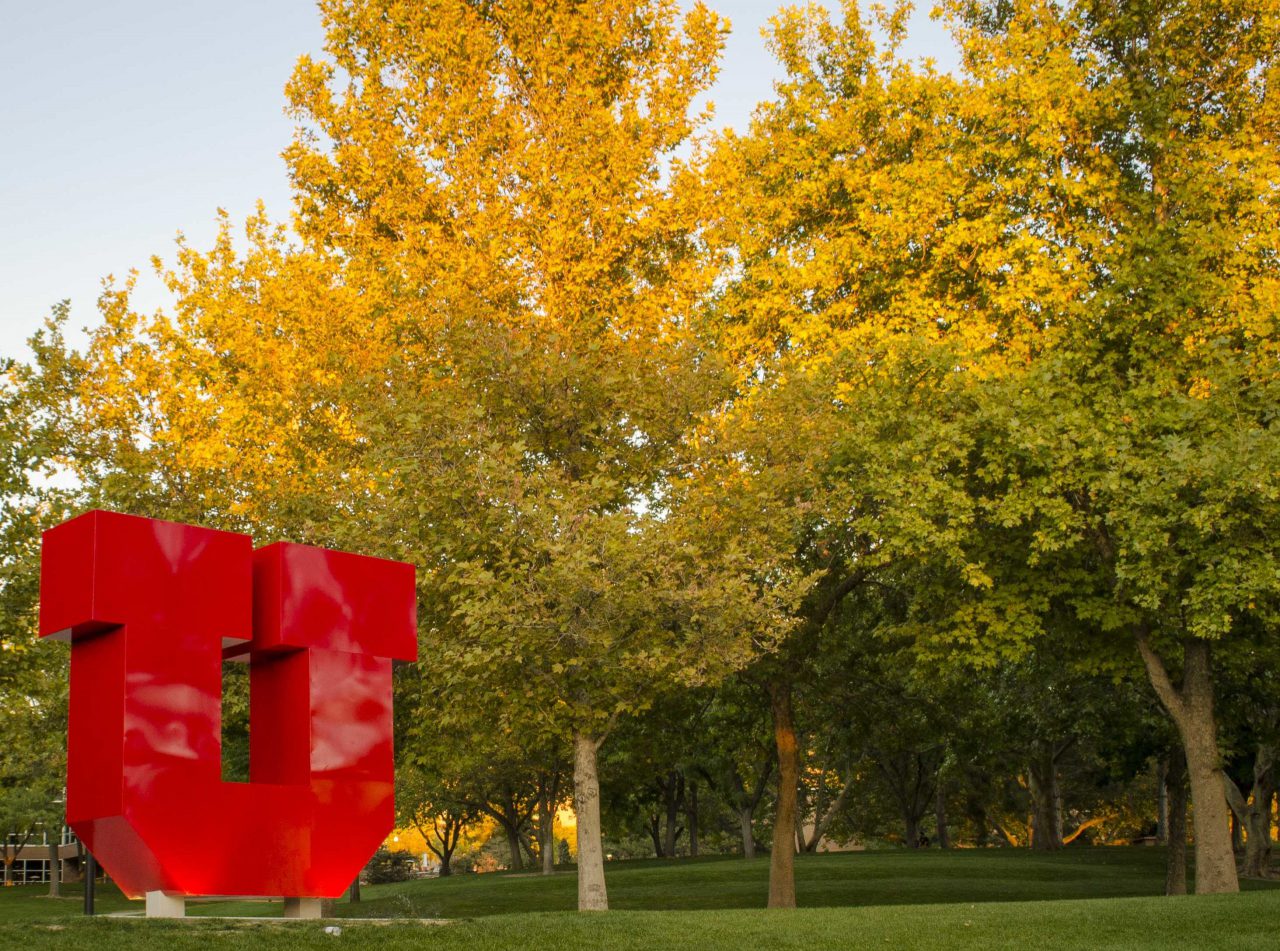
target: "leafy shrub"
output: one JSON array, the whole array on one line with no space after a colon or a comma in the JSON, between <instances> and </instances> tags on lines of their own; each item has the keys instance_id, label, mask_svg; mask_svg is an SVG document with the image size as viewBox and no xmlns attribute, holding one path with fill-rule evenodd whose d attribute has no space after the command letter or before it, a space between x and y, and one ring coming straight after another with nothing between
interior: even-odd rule
<instances>
[{"instance_id":1,"label":"leafy shrub","mask_svg":"<svg viewBox=\"0 0 1280 951\"><path fill-rule=\"evenodd\" d=\"M379 849L365 867L364 880L371 884L379 884L406 881L413 877L416 863L412 854L405 852L392 852L386 849Z\"/></svg>"}]
</instances>

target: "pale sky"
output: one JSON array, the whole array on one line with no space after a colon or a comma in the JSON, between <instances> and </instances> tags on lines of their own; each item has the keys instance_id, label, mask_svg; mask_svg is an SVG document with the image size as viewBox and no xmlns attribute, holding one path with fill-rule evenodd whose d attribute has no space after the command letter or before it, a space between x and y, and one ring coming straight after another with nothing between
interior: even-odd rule
<instances>
[{"instance_id":1,"label":"pale sky","mask_svg":"<svg viewBox=\"0 0 1280 951\"><path fill-rule=\"evenodd\" d=\"M313 0L113 0L0 0L0 311L0 356L26 356L25 341L59 300L71 299L73 328L97 323L95 303L103 277L136 268L141 274L136 303L146 310L165 305L165 292L151 276L150 256L172 257L174 236L181 230L195 247L206 247L214 236L216 208L226 208L235 223L244 219L261 197L273 219L286 220L290 212L288 184L280 153L290 139L293 124L283 115L283 87L299 54L321 52L322 35ZM708 0L733 23L713 97L717 124L743 128L755 103L767 98L781 71L765 50L759 31L781 0ZM933 57L942 69L952 68L957 57L943 29L918 10L912 22L908 54Z\"/></svg>"}]
</instances>

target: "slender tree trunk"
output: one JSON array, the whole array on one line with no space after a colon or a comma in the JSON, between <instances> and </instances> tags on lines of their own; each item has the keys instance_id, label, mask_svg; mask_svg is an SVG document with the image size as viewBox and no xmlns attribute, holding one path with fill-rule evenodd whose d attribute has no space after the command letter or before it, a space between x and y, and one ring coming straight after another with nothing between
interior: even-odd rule
<instances>
[{"instance_id":1,"label":"slender tree trunk","mask_svg":"<svg viewBox=\"0 0 1280 951\"><path fill-rule=\"evenodd\" d=\"M61 864L59 854L59 847L56 836L48 845L49 863L49 897L60 898L61 894L60 886L61 882Z\"/></svg>"},{"instance_id":2,"label":"slender tree trunk","mask_svg":"<svg viewBox=\"0 0 1280 951\"><path fill-rule=\"evenodd\" d=\"M794 814L794 846L796 853L803 853L805 849L805 837L803 825L809 809L807 787L799 782L798 765L797 766L797 779L796 802Z\"/></svg>"},{"instance_id":3,"label":"slender tree trunk","mask_svg":"<svg viewBox=\"0 0 1280 951\"><path fill-rule=\"evenodd\" d=\"M795 849L794 845L799 758L793 715L791 683L785 680L777 680L770 685L771 710L779 763L778 791L771 851L768 908L796 908L794 869Z\"/></svg>"},{"instance_id":4,"label":"slender tree trunk","mask_svg":"<svg viewBox=\"0 0 1280 951\"><path fill-rule=\"evenodd\" d=\"M1187 891L1186 862L1187 844L1186 834L1188 793L1185 755L1179 746L1170 752L1164 771L1164 781L1162 789L1167 806L1166 815L1167 856L1166 861L1166 895L1185 895Z\"/></svg>"},{"instance_id":5,"label":"slender tree trunk","mask_svg":"<svg viewBox=\"0 0 1280 951\"><path fill-rule=\"evenodd\" d=\"M537 866L539 862L540 854L539 845L535 840L533 830L526 830L521 833L520 840L524 850L525 862L526 866L531 868Z\"/></svg>"},{"instance_id":6,"label":"slender tree trunk","mask_svg":"<svg viewBox=\"0 0 1280 951\"><path fill-rule=\"evenodd\" d=\"M766 790L773 770L773 758L771 753L765 759L756 773L754 786L749 792L734 769L728 788L733 792L732 798L738 810L744 857L750 859L756 858L756 843L753 826L754 813Z\"/></svg>"},{"instance_id":7,"label":"slender tree trunk","mask_svg":"<svg viewBox=\"0 0 1280 951\"><path fill-rule=\"evenodd\" d=\"M648 817L647 829L651 838L655 855L658 859L665 857L659 817L655 812Z\"/></svg>"},{"instance_id":8,"label":"slender tree trunk","mask_svg":"<svg viewBox=\"0 0 1280 951\"><path fill-rule=\"evenodd\" d=\"M681 830L679 826L679 817L684 805L684 778L681 772L673 770L667 776L661 787L664 797L665 812L664 816L663 853L668 857L676 857L676 845Z\"/></svg>"},{"instance_id":9,"label":"slender tree trunk","mask_svg":"<svg viewBox=\"0 0 1280 951\"><path fill-rule=\"evenodd\" d=\"M945 785L940 776L935 793L935 815L936 835L939 848L944 849L949 849L951 844L949 834L947 815L946 792Z\"/></svg>"},{"instance_id":10,"label":"slender tree trunk","mask_svg":"<svg viewBox=\"0 0 1280 951\"><path fill-rule=\"evenodd\" d=\"M696 781L690 780L688 787L688 792L686 800L686 822L688 829L690 858L697 858L699 851L698 804Z\"/></svg>"},{"instance_id":11,"label":"slender tree trunk","mask_svg":"<svg viewBox=\"0 0 1280 951\"><path fill-rule=\"evenodd\" d=\"M578 734L574 736L574 801L577 820L578 867L578 911L607 911L608 905L604 868L600 816L600 794L597 767L597 741L589 736Z\"/></svg>"},{"instance_id":12,"label":"slender tree trunk","mask_svg":"<svg viewBox=\"0 0 1280 951\"><path fill-rule=\"evenodd\" d=\"M827 831L843 808L853 784L853 768L847 768L846 773L849 777L842 787L836 798L824 809L820 816L815 810L814 819L814 826L811 836L803 845L802 851L808 853L816 852Z\"/></svg>"},{"instance_id":13,"label":"slender tree trunk","mask_svg":"<svg viewBox=\"0 0 1280 951\"><path fill-rule=\"evenodd\" d=\"M558 776L554 775L544 779L539 798L539 831L541 867L542 875L554 874L556 843L554 831L555 808L558 791Z\"/></svg>"},{"instance_id":14,"label":"slender tree trunk","mask_svg":"<svg viewBox=\"0 0 1280 951\"><path fill-rule=\"evenodd\" d=\"M1058 775L1057 763L1056 758L1053 765L1052 782L1052 793L1051 798L1052 808L1053 832L1054 838L1059 848L1063 847L1066 843L1064 821L1064 804L1061 785Z\"/></svg>"},{"instance_id":15,"label":"slender tree trunk","mask_svg":"<svg viewBox=\"0 0 1280 951\"><path fill-rule=\"evenodd\" d=\"M1270 873L1270 863L1272 848L1269 825L1270 821L1269 809L1265 811L1255 799L1251 803L1247 821L1246 840L1245 874L1254 877L1268 877Z\"/></svg>"},{"instance_id":16,"label":"slender tree trunk","mask_svg":"<svg viewBox=\"0 0 1280 951\"><path fill-rule=\"evenodd\" d=\"M1167 759L1161 758L1156 762L1157 801L1157 841L1162 845L1168 843L1169 803L1167 792L1167 780L1168 764Z\"/></svg>"},{"instance_id":17,"label":"slender tree trunk","mask_svg":"<svg viewBox=\"0 0 1280 951\"><path fill-rule=\"evenodd\" d=\"M349 903L356 904L361 902L361 886L360 875L358 872L349 888Z\"/></svg>"},{"instance_id":18,"label":"slender tree trunk","mask_svg":"<svg viewBox=\"0 0 1280 951\"><path fill-rule=\"evenodd\" d=\"M1185 638L1182 686L1174 686L1163 663L1150 646L1144 630L1138 633L1138 645L1154 688L1173 719L1181 737L1186 758L1194 817L1197 894L1236 892L1240 889L1231 841L1227 805L1217 741L1209 642L1198 638Z\"/></svg>"}]
</instances>

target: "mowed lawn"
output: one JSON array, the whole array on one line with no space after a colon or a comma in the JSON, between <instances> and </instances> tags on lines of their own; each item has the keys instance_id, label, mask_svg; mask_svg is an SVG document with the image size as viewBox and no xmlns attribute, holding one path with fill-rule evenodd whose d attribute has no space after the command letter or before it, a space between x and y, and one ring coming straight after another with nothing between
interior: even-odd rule
<instances>
[{"instance_id":1,"label":"mowed lawn","mask_svg":"<svg viewBox=\"0 0 1280 951\"><path fill-rule=\"evenodd\" d=\"M612 913L587 915L574 914L575 878L568 870L553 876L498 874L365 887L363 902L338 904L340 920L321 923L210 921L164 922L125 918L81 919L78 889L59 902L42 897L43 887L18 887L0 891L0 948L195 949L350 947L472 949L622 949L694 947L697 951L736 951L743 948L1008 948L1225 949L1280 948L1280 889L1270 883L1246 882L1242 895L1168 899L1161 896L1163 851L1149 848L1070 850L1050 857L1008 850L855 853L799 857L797 865L799 912L762 911L767 885L767 860L632 861L607 866ZM279 904L235 902L191 907L192 914L278 915ZM105 912L139 908L111 889L100 889L99 909ZM357 917L399 919L390 923L360 922ZM340 926L341 935L325 934L323 927ZM448 919L445 923L423 924L418 919Z\"/></svg>"}]
</instances>

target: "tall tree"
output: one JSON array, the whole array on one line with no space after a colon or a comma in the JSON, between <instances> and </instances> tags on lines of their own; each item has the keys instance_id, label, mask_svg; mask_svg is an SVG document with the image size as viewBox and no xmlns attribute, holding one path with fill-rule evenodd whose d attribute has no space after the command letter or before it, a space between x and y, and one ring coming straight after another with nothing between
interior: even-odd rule
<instances>
[{"instance_id":1,"label":"tall tree","mask_svg":"<svg viewBox=\"0 0 1280 951\"><path fill-rule=\"evenodd\" d=\"M725 378L691 318L712 280L694 241L704 190L681 156L702 118L692 106L713 78L726 24L699 4L682 16L673 0L616 0L592 6L453 2L423 5L322 2L327 59L303 57L286 90L300 131L286 154L296 194L298 244L259 215L249 221L247 251L238 253L227 223L210 253L183 247L166 278L177 301L173 313L144 318L131 309L128 284L103 296L104 323L91 341L76 410L81 477L131 509L410 559L421 567L425 662L438 670L442 695L507 695L506 719L572 742L578 813L580 908L607 908L598 822L597 752L615 720L647 705L662 685L698 683L744 663L763 640L756 593L731 549L713 561L701 556L697 533L670 520L662 502L678 448L698 413L720 402Z\"/></svg>"},{"instance_id":2,"label":"tall tree","mask_svg":"<svg viewBox=\"0 0 1280 951\"><path fill-rule=\"evenodd\" d=\"M964 57L957 77L940 77L893 55L903 24L901 8L883 20L889 47L880 50L851 3L840 26L813 9L780 15L772 40L789 72L776 101L760 108L750 136L722 150L725 179L744 186L723 216L733 286L726 298L724 337L744 366L748 397L795 382L798 367L845 367L858 372L832 380L827 400L852 404L907 342L945 345L953 368L981 384L977 410L987 429L960 438L988 455L958 458L955 440L928 438L921 459L959 486L951 527L972 521L1024 554L1022 572L993 572L999 556L979 538L944 549L949 590L975 594L950 638L990 657L1040 634L1051 606L1105 632L1124 631L1183 738L1195 808L1198 891L1235 890L1213 717L1212 653L1246 614L1268 612L1270 548L1256 528L1269 514L1270 367L1275 349L1277 114L1272 86L1279 24L1275 10L1264 2L974 2L944 4ZM902 501L871 488L872 512L902 511ZM1240 565L1229 586L1216 565ZM898 542L900 531L883 528L872 536ZM1228 405L1244 408L1230 430Z\"/></svg>"}]
</instances>

